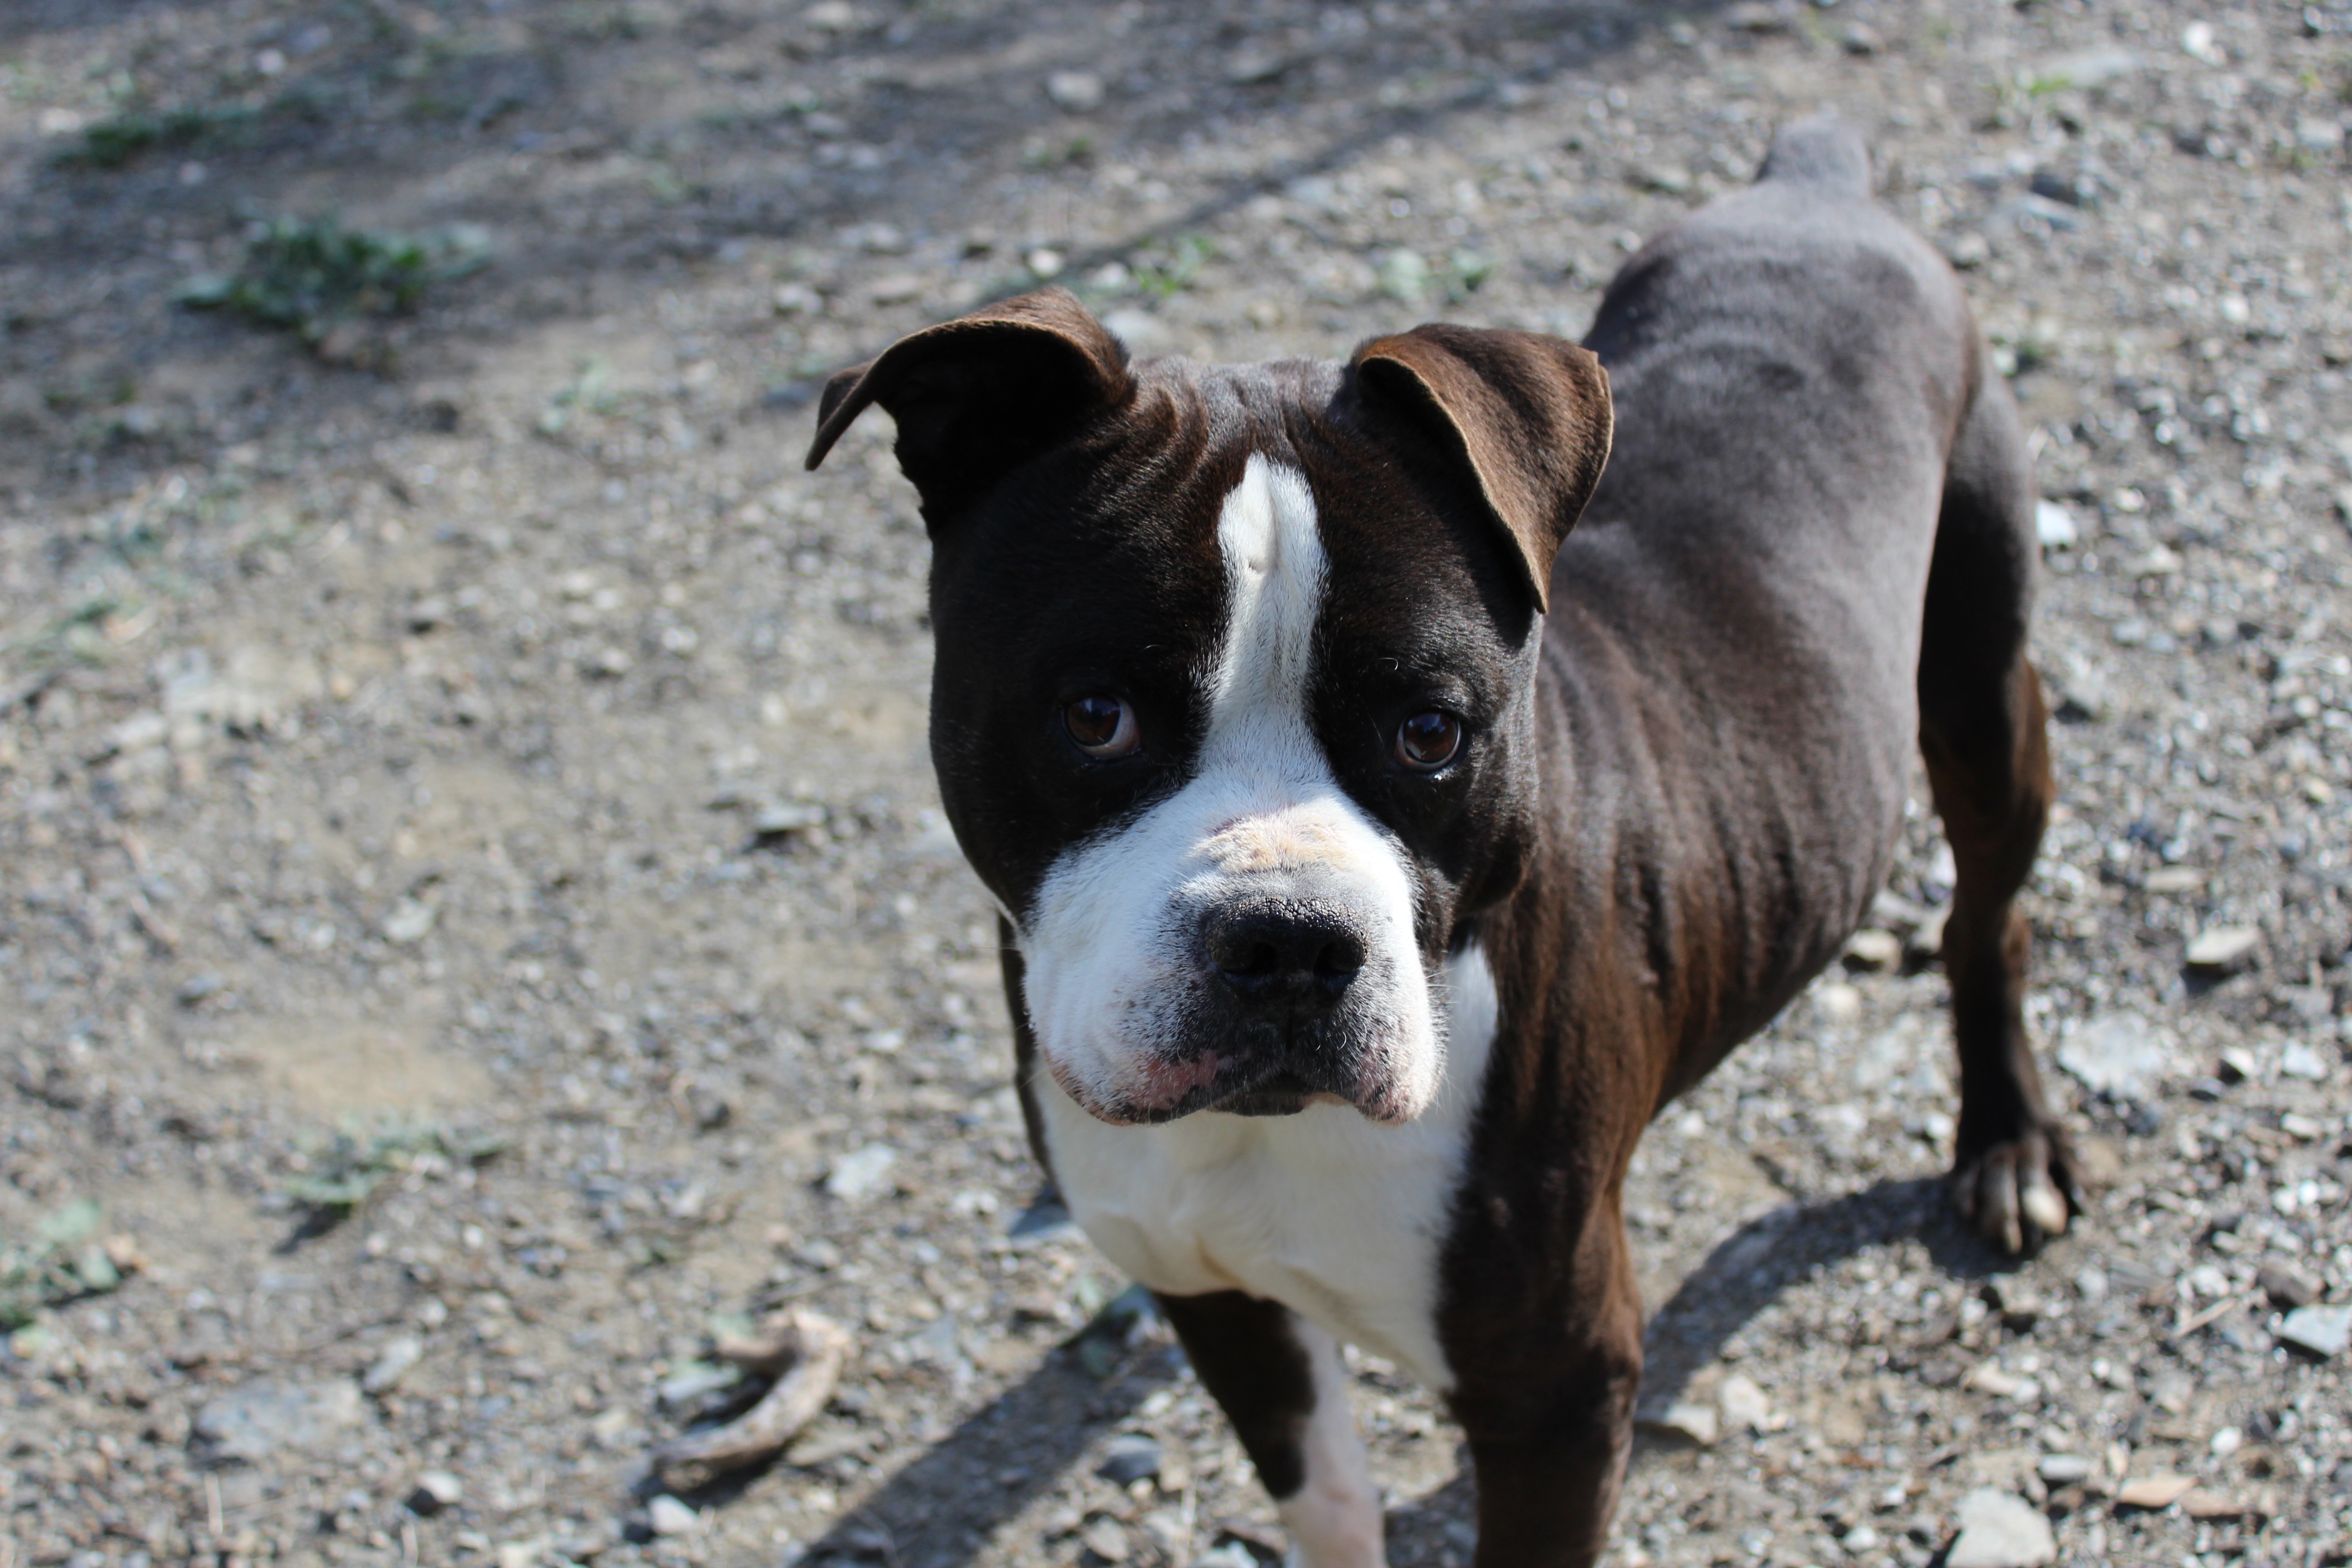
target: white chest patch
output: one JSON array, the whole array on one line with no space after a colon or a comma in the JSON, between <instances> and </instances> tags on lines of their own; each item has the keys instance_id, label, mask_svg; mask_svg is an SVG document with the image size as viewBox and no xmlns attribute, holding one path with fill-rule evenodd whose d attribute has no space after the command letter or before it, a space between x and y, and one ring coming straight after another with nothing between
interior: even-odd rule
<instances>
[{"instance_id":1,"label":"white chest patch","mask_svg":"<svg viewBox=\"0 0 2352 1568\"><path fill-rule=\"evenodd\" d=\"M1175 1295L1238 1289L1282 1303L1337 1336L1398 1361L1433 1390L1448 1391L1453 1380L1436 1334L1437 1268L1496 1027L1497 1000L1491 970L1475 946L1448 963L1445 973L1446 1047L1438 1089L1425 1112L1403 1125L1380 1126L1349 1108L1318 1104L1290 1117L1262 1118L1205 1112L1156 1126L1112 1127L1088 1115L1044 1074L1035 1086L1055 1175L1076 1219L1112 1262L1151 1289Z\"/></svg>"}]
</instances>

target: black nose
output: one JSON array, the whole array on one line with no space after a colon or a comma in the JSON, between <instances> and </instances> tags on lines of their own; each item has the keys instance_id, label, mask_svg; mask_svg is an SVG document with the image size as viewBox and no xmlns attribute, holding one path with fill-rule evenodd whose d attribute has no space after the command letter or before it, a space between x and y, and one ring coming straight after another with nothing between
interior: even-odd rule
<instances>
[{"instance_id":1,"label":"black nose","mask_svg":"<svg viewBox=\"0 0 2352 1568\"><path fill-rule=\"evenodd\" d=\"M1281 903L1219 912L1209 920L1205 931L1207 953L1220 979L1245 1003L1256 1007L1316 1011L1329 1008L1339 1001L1365 963L1367 949L1363 937L1334 910L1314 904Z\"/></svg>"}]
</instances>

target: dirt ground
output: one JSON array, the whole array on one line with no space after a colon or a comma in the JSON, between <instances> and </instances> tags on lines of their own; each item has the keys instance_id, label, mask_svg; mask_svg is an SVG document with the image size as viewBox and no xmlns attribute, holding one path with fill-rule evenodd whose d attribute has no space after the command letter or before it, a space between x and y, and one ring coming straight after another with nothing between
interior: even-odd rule
<instances>
[{"instance_id":1,"label":"dirt ground","mask_svg":"<svg viewBox=\"0 0 2352 1568\"><path fill-rule=\"evenodd\" d=\"M2063 806L2034 886L2038 1028L2100 1185L2076 1232L2012 1271L1967 1241L1941 1206L1954 1105L1932 934L1950 869L1921 810L1872 940L1654 1131L1629 1207L1654 1317L1646 1415L1612 1560L1627 1565L1989 1563L2092 1563L2308 1565L2352 1562L2352 1419L2341 1340L2352 1293L2352 5L1853 0L1835 5L1079 0L11 0L0 23L0 1563L1240 1564L1274 1559L1273 1510L1164 1331L1049 1207L1019 1131L989 909L941 824L925 752L927 544L877 416L814 477L800 469L818 381L907 331L1048 276L1078 289L1140 353L1342 355L1360 337L1433 317L1575 333L1635 237L1751 175L1773 122L1832 103L1871 132L1886 200L1959 262L2037 432L2049 569L2038 655L2059 698ZM712 1337L783 1303L817 1310L856 1335L839 1392L781 1461L702 1487L649 1471L651 1446L753 1394L709 1360ZM1423 1392L1363 1356L1356 1389L1402 1565L1465 1563L1473 1537L1454 1431ZM435 237L407 309L386 290L275 327L220 292L271 220L333 217L352 232Z\"/></svg>"}]
</instances>

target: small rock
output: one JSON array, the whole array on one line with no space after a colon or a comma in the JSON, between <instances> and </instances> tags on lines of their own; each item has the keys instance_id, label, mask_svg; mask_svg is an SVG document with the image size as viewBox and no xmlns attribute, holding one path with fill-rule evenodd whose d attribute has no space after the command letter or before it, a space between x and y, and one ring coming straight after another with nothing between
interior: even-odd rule
<instances>
[{"instance_id":1,"label":"small rock","mask_svg":"<svg viewBox=\"0 0 2352 1568\"><path fill-rule=\"evenodd\" d=\"M776 315L823 314L824 304L823 296L803 283L788 282L778 286L772 294L772 308Z\"/></svg>"},{"instance_id":2,"label":"small rock","mask_svg":"<svg viewBox=\"0 0 2352 1568\"><path fill-rule=\"evenodd\" d=\"M1906 946L1902 939L1891 932L1873 928L1866 928L1857 931L1849 939L1844 950L1844 958L1849 967L1863 970L1883 972L1900 968Z\"/></svg>"},{"instance_id":3,"label":"small rock","mask_svg":"<svg viewBox=\"0 0 2352 1568\"><path fill-rule=\"evenodd\" d=\"M2196 1486L2194 1477L2172 1473L2160 1473L2126 1480L2116 1496L2118 1506L2158 1511L2169 1507Z\"/></svg>"},{"instance_id":4,"label":"small rock","mask_svg":"<svg viewBox=\"0 0 2352 1568\"><path fill-rule=\"evenodd\" d=\"M1087 112L1100 107L1105 98L1104 86L1099 77L1090 72L1076 70L1053 72L1045 79L1046 97L1057 107L1073 113Z\"/></svg>"},{"instance_id":5,"label":"small rock","mask_svg":"<svg viewBox=\"0 0 2352 1568\"><path fill-rule=\"evenodd\" d=\"M1995 1276L1988 1280L1983 1292L1987 1303L2000 1314L2004 1327L2012 1332L2023 1333L2031 1331L2042 1313L2042 1301L2032 1286L2013 1276Z\"/></svg>"},{"instance_id":6,"label":"small rock","mask_svg":"<svg viewBox=\"0 0 2352 1568\"><path fill-rule=\"evenodd\" d=\"M2074 1484L2088 1479L2095 1468L2092 1460L2084 1456L2070 1454L2050 1454L2042 1458L2035 1471L2045 1484L2054 1487Z\"/></svg>"},{"instance_id":7,"label":"small rock","mask_svg":"<svg viewBox=\"0 0 2352 1568\"><path fill-rule=\"evenodd\" d=\"M1970 1492L1961 1499L1955 1514L1959 1531L1943 1559L1946 1568L2032 1568L2055 1562L2055 1539L2047 1517L2022 1499L2001 1489L1984 1488Z\"/></svg>"},{"instance_id":8,"label":"small rock","mask_svg":"<svg viewBox=\"0 0 2352 1568\"><path fill-rule=\"evenodd\" d=\"M1163 1459L1160 1445L1150 1436L1139 1434L1129 1434L1114 1438L1108 1447L1105 1458L1094 1473L1125 1487L1136 1480L1159 1476Z\"/></svg>"},{"instance_id":9,"label":"small rock","mask_svg":"<svg viewBox=\"0 0 2352 1568\"><path fill-rule=\"evenodd\" d=\"M1726 22L1733 30L1760 36L1785 34L1794 30L1797 19L1794 7L1771 3L1768 0L1740 0L1725 12Z\"/></svg>"},{"instance_id":10,"label":"small rock","mask_svg":"<svg viewBox=\"0 0 2352 1568\"><path fill-rule=\"evenodd\" d=\"M425 1348L422 1340L415 1336L402 1335L387 1341L362 1379L362 1389L370 1395L392 1392L422 1359Z\"/></svg>"},{"instance_id":11,"label":"small rock","mask_svg":"<svg viewBox=\"0 0 2352 1568\"><path fill-rule=\"evenodd\" d=\"M437 921L437 911L434 906L411 899L401 899L384 919L381 929L384 940L395 945L414 945L430 932Z\"/></svg>"},{"instance_id":12,"label":"small rock","mask_svg":"<svg viewBox=\"0 0 2352 1568\"><path fill-rule=\"evenodd\" d=\"M1675 1401L1642 1418L1642 1426L1654 1432L1679 1436L1704 1447L1711 1447L1719 1439L1721 1426L1717 1409L1712 1405L1691 1401Z\"/></svg>"},{"instance_id":13,"label":"small rock","mask_svg":"<svg viewBox=\"0 0 2352 1568\"><path fill-rule=\"evenodd\" d=\"M2203 1521L2222 1521L2238 1519L2246 1511L2243 1505L2227 1494L2200 1487L2192 1489L2180 1498L2179 1506L2183 1513L2192 1519Z\"/></svg>"},{"instance_id":14,"label":"small rock","mask_svg":"<svg viewBox=\"0 0 2352 1568\"><path fill-rule=\"evenodd\" d=\"M457 1504L463 1497L463 1483L454 1474L440 1470L427 1470L419 1475L415 1485L404 1501L409 1510L420 1517L432 1517Z\"/></svg>"},{"instance_id":15,"label":"small rock","mask_svg":"<svg viewBox=\"0 0 2352 1568\"><path fill-rule=\"evenodd\" d=\"M761 810L753 819L752 831L755 842L765 845L774 843L793 835L823 826L828 817L825 808L820 805L803 802L788 802L771 805Z\"/></svg>"},{"instance_id":16,"label":"small rock","mask_svg":"<svg viewBox=\"0 0 2352 1568\"><path fill-rule=\"evenodd\" d=\"M1677 196L1686 195L1693 187L1693 177L1688 170L1678 165L1662 163L1643 165L1631 172L1630 181L1638 188L1660 194Z\"/></svg>"},{"instance_id":17,"label":"small rock","mask_svg":"<svg viewBox=\"0 0 2352 1568\"><path fill-rule=\"evenodd\" d=\"M222 1457L256 1461L282 1447L313 1448L331 1434L358 1424L364 1416L359 1384L345 1380L312 1384L263 1379L249 1383L205 1405L196 1415L193 1429Z\"/></svg>"},{"instance_id":18,"label":"small rock","mask_svg":"<svg viewBox=\"0 0 2352 1568\"><path fill-rule=\"evenodd\" d=\"M2142 882L2145 891L2157 894L2175 895L2197 891L2203 887L2208 879L2207 874L2202 868L2186 866L2164 866L2150 871Z\"/></svg>"},{"instance_id":19,"label":"small rock","mask_svg":"<svg viewBox=\"0 0 2352 1568\"><path fill-rule=\"evenodd\" d=\"M867 288L867 297L877 306L888 306L910 302L919 298L925 290L925 280L919 275L907 273L888 275L876 279Z\"/></svg>"},{"instance_id":20,"label":"small rock","mask_svg":"<svg viewBox=\"0 0 2352 1568\"><path fill-rule=\"evenodd\" d=\"M674 1496L665 1493L654 1497L647 1505L647 1521L654 1536L666 1538L680 1536L695 1532L700 1528L700 1519L696 1510Z\"/></svg>"},{"instance_id":21,"label":"small rock","mask_svg":"<svg viewBox=\"0 0 2352 1568\"><path fill-rule=\"evenodd\" d=\"M1857 23L1845 28L1841 37L1841 45L1846 54L1860 57L1876 56L1884 47L1877 31L1865 25Z\"/></svg>"},{"instance_id":22,"label":"small rock","mask_svg":"<svg viewBox=\"0 0 2352 1568\"><path fill-rule=\"evenodd\" d=\"M824 1181L826 1194L845 1202L859 1202L881 1193L887 1185L886 1178L898 1159L897 1151L887 1145L874 1142L836 1159Z\"/></svg>"},{"instance_id":23,"label":"small rock","mask_svg":"<svg viewBox=\"0 0 2352 1568\"><path fill-rule=\"evenodd\" d=\"M2070 549L2079 542L2080 531L2073 512L2062 503L2043 499L2036 506L2035 521L2039 542L2046 549Z\"/></svg>"},{"instance_id":24,"label":"small rock","mask_svg":"<svg viewBox=\"0 0 2352 1568\"><path fill-rule=\"evenodd\" d=\"M1883 1543L1883 1536L1873 1527L1865 1523L1856 1525L1840 1538L1840 1543L1848 1552L1858 1556L1870 1552Z\"/></svg>"},{"instance_id":25,"label":"small rock","mask_svg":"<svg viewBox=\"0 0 2352 1568\"><path fill-rule=\"evenodd\" d=\"M699 1403L706 1395L731 1388L742 1379L740 1369L709 1362L691 1361L662 1380L656 1389L657 1401L664 1410L676 1414Z\"/></svg>"},{"instance_id":26,"label":"small rock","mask_svg":"<svg viewBox=\"0 0 2352 1568\"><path fill-rule=\"evenodd\" d=\"M2303 1305L2288 1314L2277 1332L2282 1342L2321 1359L2332 1358L2343 1351L2352 1340L2352 1305Z\"/></svg>"},{"instance_id":27,"label":"small rock","mask_svg":"<svg viewBox=\"0 0 2352 1568\"><path fill-rule=\"evenodd\" d=\"M1080 1532L1080 1541L1087 1549L1104 1560L1115 1563L1126 1561L1130 1553L1130 1543L1124 1530L1115 1519L1097 1517L1087 1524Z\"/></svg>"},{"instance_id":28,"label":"small rock","mask_svg":"<svg viewBox=\"0 0 2352 1568\"><path fill-rule=\"evenodd\" d=\"M2283 1075L2310 1082L2325 1082L2330 1076L2329 1066L2317 1051L2305 1042L2291 1042L2283 1048L2279 1059L2279 1070Z\"/></svg>"},{"instance_id":29,"label":"small rock","mask_svg":"<svg viewBox=\"0 0 2352 1568\"><path fill-rule=\"evenodd\" d=\"M1024 263L1034 277L1041 281L1048 280L1059 275L1066 266L1066 258L1062 252L1050 247L1041 247L1030 251L1024 258Z\"/></svg>"},{"instance_id":30,"label":"small rock","mask_svg":"<svg viewBox=\"0 0 2352 1568\"><path fill-rule=\"evenodd\" d=\"M2139 71L2145 63L2140 56L2127 49L2099 48L2049 58L2024 73L2028 79L2049 89L2088 89Z\"/></svg>"},{"instance_id":31,"label":"small rock","mask_svg":"<svg viewBox=\"0 0 2352 1568\"><path fill-rule=\"evenodd\" d=\"M2212 971L2225 971L2235 966L2251 954L2261 940L2259 929L2240 924L2205 928L2189 943L2184 960L2190 968Z\"/></svg>"},{"instance_id":32,"label":"small rock","mask_svg":"<svg viewBox=\"0 0 2352 1568\"><path fill-rule=\"evenodd\" d=\"M1988 1361L1972 1369L1963 1380L1964 1386L1977 1389L1997 1397L2012 1397L2029 1385L2030 1381L2009 1372L1996 1362Z\"/></svg>"},{"instance_id":33,"label":"small rock","mask_svg":"<svg viewBox=\"0 0 2352 1568\"><path fill-rule=\"evenodd\" d=\"M1730 1426L1744 1426L1759 1435L1773 1427L1773 1418L1769 1401L1761 1387L1744 1374L1734 1373L1725 1379L1717 1393L1717 1401L1724 1421Z\"/></svg>"},{"instance_id":34,"label":"small rock","mask_svg":"<svg viewBox=\"0 0 2352 1568\"><path fill-rule=\"evenodd\" d=\"M1225 73L1226 80L1233 85L1243 86L1260 85L1276 80L1290 68L1292 58L1286 53L1256 47L1245 47L1228 58Z\"/></svg>"},{"instance_id":35,"label":"small rock","mask_svg":"<svg viewBox=\"0 0 2352 1568\"><path fill-rule=\"evenodd\" d=\"M2057 1064L2093 1091L2135 1100L2147 1100L2167 1069L2168 1054L2164 1044L2149 1022L2137 1014L2117 1012L2095 1017L2074 1029L2056 1053Z\"/></svg>"},{"instance_id":36,"label":"small rock","mask_svg":"<svg viewBox=\"0 0 2352 1568\"><path fill-rule=\"evenodd\" d=\"M2304 1307L2317 1300L2324 1288L2323 1281L2290 1261L2273 1259L2263 1264L2257 1272L2256 1283L2272 1302L2286 1311Z\"/></svg>"},{"instance_id":37,"label":"small rock","mask_svg":"<svg viewBox=\"0 0 2352 1568\"><path fill-rule=\"evenodd\" d=\"M1953 237L1943 247L1946 258L1955 268L1968 270L1981 267L1991 258L1991 248L1989 241L1983 234L1975 230L1966 230Z\"/></svg>"},{"instance_id":38,"label":"small rock","mask_svg":"<svg viewBox=\"0 0 2352 1568\"><path fill-rule=\"evenodd\" d=\"M2262 1075L2259 1062L2251 1052L2241 1047L2229 1047L2218 1053L2220 1077L2226 1085L2258 1080Z\"/></svg>"}]
</instances>

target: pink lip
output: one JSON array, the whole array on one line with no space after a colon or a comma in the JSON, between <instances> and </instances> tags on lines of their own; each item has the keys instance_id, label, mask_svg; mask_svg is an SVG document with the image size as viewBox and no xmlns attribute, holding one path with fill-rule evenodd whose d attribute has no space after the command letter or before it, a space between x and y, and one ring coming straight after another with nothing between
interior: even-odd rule
<instances>
[{"instance_id":1,"label":"pink lip","mask_svg":"<svg viewBox=\"0 0 2352 1568\"><path fill-rule=\"evenodd\" d=\"M1213 1052L1177 1063L1149 1059L1139 1067L1133 1101L1148 1110L1159 1110L1176 1104L1195 1089L1214 1080L1224 1064Z\"/></svg>"}]
</instances>

